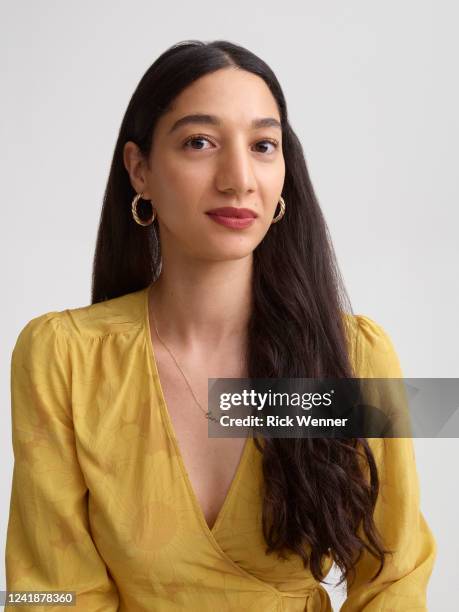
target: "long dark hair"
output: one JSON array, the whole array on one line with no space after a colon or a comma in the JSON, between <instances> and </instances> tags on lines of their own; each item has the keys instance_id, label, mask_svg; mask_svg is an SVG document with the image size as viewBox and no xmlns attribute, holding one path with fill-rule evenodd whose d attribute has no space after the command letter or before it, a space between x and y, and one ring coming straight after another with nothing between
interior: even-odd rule
<instances>
[{"instance_id":1,"label":"long dark hair","mask_svg":"<svg viewBox=\"0 0 459 612\"><path fill-rule=\"evenodd\" d=\"M350 378L355 376L351 362L348 330L344 314L353 312L341 278L327 227L310 180L301 144L288 122L286 103L278 80L267 64L247 49L227 41L206 42L191 40L173 45L162 54L145 73L131 98L119 131L105 193L93 265L92 304L148 287L160 274L161 256L157 230L151 225L148 230L133 221L129 206L135 194L123 162L123 147L127 141L134 141L145 156L149 156L156 123L180 92L197 79L214 71L231 66L256 74L265 81L277 103L281 119L286 175L282 194L287 204L287 212L281 222L273 225L254 252L253 289L253 307L249 324L247 363L249 377ZM291 439L271 438L256 446L263 455L263 533L267 544L266 553L276 551L281 558L290 550L301 556L305 567L309 567L316 580L322 581L321 564L324 555L331 555L342 574L340 583L355 573L355 564L365 549L380 560L380 568L374 578L383 570L386 553L372 517L379 489L378 473L373 454L365 438L345 439ZM147 210L138 213L152 214L147 203ZM358 535L362 527L366 538Z\"/></svg>"}]
</instances>

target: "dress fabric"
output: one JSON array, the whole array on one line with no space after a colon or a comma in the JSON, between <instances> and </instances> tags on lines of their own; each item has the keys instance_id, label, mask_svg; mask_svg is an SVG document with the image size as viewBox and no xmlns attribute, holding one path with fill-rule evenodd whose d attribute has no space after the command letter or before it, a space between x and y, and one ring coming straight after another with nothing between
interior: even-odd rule
<instances>
[{"instance_id":1,"label":"dress fabric","mask_svg":"<svg viewBox=\"0 0 459 612\"><path fill-rule=\"evenodd\" d=\"M261 529L261 455L248 437L234 479L213 528L209 528L191 485L162 392L151 339L148 315L148 288L92 305L45 313L29 321L19 333L11 358L12 425L14 465L6 548L6 588L10 591L76 591L75 610L89 612L216 612L332 612L329 595L296 554L283 561L275 555L266 555ZM436 555L437 543L420 509L419 486L412 438L369 438L381 479L374 519L387 547L396 550L375 582L366 582L378 570L379 562L365 550L357 566L356 579L350 588L341 612L426 611L426 589ZM403 378L400 365L389 336L375 321L363 315L346 315L349 325L349 348L358 378ZM5 610L53 610L48 606L6 606ZM325 573L332 565L331 557L323 558Z\"/></svg>"}]
</instances>

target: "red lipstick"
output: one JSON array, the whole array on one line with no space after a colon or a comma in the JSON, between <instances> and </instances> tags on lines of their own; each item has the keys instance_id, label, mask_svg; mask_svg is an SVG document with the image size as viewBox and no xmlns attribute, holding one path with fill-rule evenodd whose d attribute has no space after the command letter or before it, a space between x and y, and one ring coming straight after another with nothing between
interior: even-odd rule
<instances>
[{"instance_id":1,"label":"red lipstick","mask_svg":"<svg viewBox=\"0 0 459 612\"><path fill-rule=\"evenodd\" d=\"M257 216L257 215L253 210L245 208L227 207L221 207L207 211L206 213L211 219L220 224L235 229L240 229L245 228L252 224Z\"/></svg>"}]
</instances>

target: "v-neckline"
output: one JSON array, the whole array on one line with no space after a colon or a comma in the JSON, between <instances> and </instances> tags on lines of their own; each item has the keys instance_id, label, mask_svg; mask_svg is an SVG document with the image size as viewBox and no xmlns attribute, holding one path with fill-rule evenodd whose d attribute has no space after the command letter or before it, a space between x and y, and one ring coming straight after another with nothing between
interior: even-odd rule
<instances>
[{"instance_id":1,"label":"v-neckline","mask_svg":"<svg viewBox=\"0 0 459 612\"><path fill-rule=\"evenodd\" d=\"M205 532L214 539L217 531L222 521L231 500L234 497L236 488L244 469L248 457L250 446L250 435L247 436L241 455L229 488L212 527L209 526L197 496L195 492L187 469L185 464L165 398L160 378L152 340L149 307L149 297L152 283L144 289L144 323L143 327L148 348L148 354L152 370L157 382L157 389L160 401L160 409L165 422L169 437L173 444L179 465L197 516Z\"/></svg>"}]
</instances>

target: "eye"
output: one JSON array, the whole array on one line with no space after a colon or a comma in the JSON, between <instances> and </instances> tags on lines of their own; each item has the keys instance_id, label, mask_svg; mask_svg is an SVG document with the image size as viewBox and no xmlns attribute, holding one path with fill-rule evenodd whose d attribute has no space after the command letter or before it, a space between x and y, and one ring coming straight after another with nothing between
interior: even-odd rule
<instances>
[{"instance_id":1,"label":"eye","mask_svg":"<svg viewBox=\"0 0 459 612\"><path fill-rule=\"evenodd\" d=\"M198 147L192 146L192 143L198 143L204 141L211 142L206 136L196 135L189 138L184 142L183 147L192 149L197 150L204 150L204 147ZM278 141L270 139L266 139L257 142L255 146L261 145L265 147L271 144L274 149L270 153L265 151L257 151L263 154L271 154L277 149L279 145Z\"/></svg>"},{"instance_id":2,"label":"eye","mask_svg":"<svg viewBox=\"0 0 459 612\"><path fill-rule=\"evenodd\" d=\"M270 152L272 153L278 148L279 144L277 141L269 139L265 140L263 140L258 142L257 144L261 144L265 146L266 146L266 142L268 145L272 145L274 147L274 151Z\"/></svg>"},{"instance_id":3,"label":"eye","mask_svg":"<svg viewBox=\"0 0 459 612\"><path fill-rule=\"evenodd\" d=\"M186 140L184 144L184 148L191 148L197 150L204 150L201 148L195 149L197 148L188 146L189 144L194 142L205 141L210 142L208 138L207 137L196 135L198 136L193 136Z\"/></svg>"}]
</instances>

